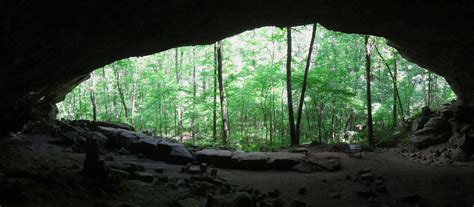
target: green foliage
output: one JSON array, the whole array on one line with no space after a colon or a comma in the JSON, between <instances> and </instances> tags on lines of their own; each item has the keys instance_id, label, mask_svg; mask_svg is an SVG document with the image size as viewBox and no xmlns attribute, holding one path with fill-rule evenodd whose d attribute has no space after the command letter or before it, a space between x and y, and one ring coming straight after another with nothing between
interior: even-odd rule
<instances>
[{"instance_id":1,"label":"green foliage","mask_svg":"<svg viewBox=\"0 0 474 207\"><path fill-rule=\"evenodd\" d=\"M214 101L214 49L212 45L205 45L173 49L145 57L135 57L124 59L98 69L91 74L91 78L78 86L59 104L60 118L73 119L92 119L92 95L94 91L97 104L97 120L129 123L139 130L155 130L157 136L173 137L179 141L182 137L185 143L220 148L221 128L219 101L217 97L217 140L213 140L212 136ZM265 27L228 38L223 41L223 55L224 81L228 110L230 132L229 147L248 151L257 150L270 150L289 145L285 81L286 38L285 31L274 27ZM365 132L358 132L354 126L366 124L366 111L364 42L362 36L333 32L319 25L308 80L308 87L305 99L301 130L301 143L310 143L315 140L327 143L347 142L352 143L365 143L366 137ZM376 137L384 142L389 136L383 133L392 133L394 94L392 79L388 72L386 64L393 70L397 66L397 83L402 104L404 117L410 117L426 105L436 108L455 97L444 79L405 60L392 48L386 45L383 38L371 37L372 44L376 44L386 63L374 52L372 56L372 90L373 114ZM311 25L294 28L293 45L293 90L294 104L299 101L311 33ZM398 107L396 117L397 126L401 125L402 118ZM178 124L182 119L182 129ZM97 84L93 85L93 78Z\"/></svg>"}]
</instances>

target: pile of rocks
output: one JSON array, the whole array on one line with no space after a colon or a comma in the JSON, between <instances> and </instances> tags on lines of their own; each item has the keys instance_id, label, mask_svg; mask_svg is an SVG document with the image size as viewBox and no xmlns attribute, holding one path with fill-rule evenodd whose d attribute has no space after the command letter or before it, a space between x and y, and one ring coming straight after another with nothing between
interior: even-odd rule
<instances>
[{"instance_id":1,"label":"pile of rocks","mask_svg":"<svg viewBox=\"0 0 474 207\"><path fill-rule=\"evenodd\" d=\"M433 112L429 107L423 107L421 116L413 121L411 125L411 132L410 139L417 149L424 149L428 147L449 141L449 147L452 149L441 151L427 157L418 154L409 154L406 156L423 160L432 160L432 157L439 157L449 159L456 161L465 162L469 161L474 151L474 130L473 126L474 120L474 109L459 102L454 102L450 104L445 104L439 112Z\"/></svg>"},{"instance_id":2,"label":"pile of rocks","mask_svg":"<svg viewBox=\"0 0 474 207\"><path fill-rule=\"evenodd\" d=\"M402 156L414 161L429 165L449 165L453 163L455 161L451 159L451 154L453 154L455 149L447 147L446 144L440 144L442 145L432 146L427 148L427 149L420 151L412 151L404 150L400 152Z\"/></svg>"}]
</instances>

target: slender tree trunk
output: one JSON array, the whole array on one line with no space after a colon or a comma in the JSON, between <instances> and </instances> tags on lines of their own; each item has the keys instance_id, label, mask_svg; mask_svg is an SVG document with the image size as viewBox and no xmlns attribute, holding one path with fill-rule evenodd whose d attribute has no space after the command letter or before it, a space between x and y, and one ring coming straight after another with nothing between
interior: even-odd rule
<instances>
[{"instance_id":1,"label":"slender tree trunk","mask_svg":"<svg viewBox=\"0 0 474 207\"><path fill-rule=\"evenodd\" d=\"M300 98L299 103L297 114L296 136L296 138L298 140L298 144L299 143L301 127L301 123L303 107L307 85L307 79L310 66L311 62L311 56L313 51L313 47L315 39L317 27L317 24L313 24L313 28L312 33L310 44L308 52L307 60L304 73L304 77L303 81L301 94Z\"/></svg>"},{"instance_id":2,"label":"slender tree trunk","mask_svg":"<svg viewBox=\"0 0 474 207\"><path fill-rule=\"evenodd\" d=\"M104 95L103 96L104 99L103 104L105 108L105 116L107 122L109 116L108 115L108 83L107 81L105 68L102 68L102 81L104 85L103 90Z\"/></svg>"},{"instance_id":3,"label":"slender tree trunk","mask_svg":"<svg viewBox=\"0 0 474 207\"><path fill-rule=\"evenodd\" d=\"M392 80L394 93L394 104L393 113L396 116L396 108L397 110L396 104L396 100L398 100L398 104L400 109L400 114L402 118L403 122L405 120L404 111L403 112L403 107L400 96L398 88L397 79L397 72L398 68L397 64L397 60L395 60L394 65L394 72L393 74L389 65L385 60L378 49L377 45L375 44L374 46L377 53L382 60L386 67ZM394 120L396 121L396 117L395 118Z\"/></svg>"},{"instance_id":4,"label":"slender tree trunk","mask_svg":"<svg viewBox=\"0 0 474 207\"><path fill-rule=\"evenodd\" d=\"M93 119L93 121L97 121L97 100L96 96L97 92L97 83L96 72L92 72L90 76L91 82L91 88L90 97L92 105Z\"/></svg>"},{"instance_id":5,"label":"slender tree trunk","mask_svg":"<svg viewBox=\"0 0 474 207\"><path fill-rule=\"evenodd\" d=\"M217 69L218 71L217 45L215 45L214 50L214 60L215 64L214 71L214 78L213 97L213 135L212 133L213 141L216 142L217 140Z\"/></svg>"},{"instance_id":6,"label":"slender tree trunk","mask_svg":"<svg viewBox=\"0 0 474 207\"><path fill-rule=\"evenodd\" d=\"M229 137L229 133L228 120L226 107L225 96L225 92L223 80L223 76L222 55L222 44L220 41L216 43L217 59L217 66L219 90L219 95L221 103L221 113L223 132L222 143L223 145L227 145L227 138Z\"/></svg>"},{"instance_id":7,"label":"slender tree trunk","mask_svg":"<svg viewBox=\"0 0 474 207\"><path fill-rule=\"evenodd\" d=\"M394 128L396 127L398 122L397 117L397 93L398 93L396 89L397 89L396 85L397 81L397 65L396 60L394 64L394 68L393 89L393 99L392 116L392 128Z\"/></svg>"},{"instance_id":8,"label":"slender tree trunk","mask_svg":"<svg viewBox=\"0 0 474 207\"><path fill-rule=\"evenodd\" d=\"M296 132L294 116L293 108L292 91L291 68L291 64L292 60L291 56L292 50L291 31L291 27L287 27L287 54L286 73L287 79L286 83L287 87L287 91L288 111L289 122L290 138L291 144L292 146L300 144L299 143L299 142Z\"/></svg>"},{"instance_id":9,"label":"slender tree trunk","mask_svg":"<svg viewBox=\"0 0 474 207\"><path fill-rule=\"evenodd\" d=\"M274 120L274 99L273 84L273 80L270 80L270 112L269 117L270 127L269 132L270 130L270 145L274 144L273 143L274 127L273 118Z\"/></svg>"},{"instance_id":10,"label":"slender tree trunk","mask_svg":"<svg viewBox=\"0 0 474 207\"><path fill-rule=\"evenodd\" d=\"M372 111L371 98L371 46L369 40L370 35L365 35L365 49L366 69L366 86L367 106L367 121L368 137L369 145L374 148L375 146L373 131Z\"/></svg>"},{"instance_id":11,"label":"slender tree trunk","mask_svg":"<svg viewBox=\"0 0 474 207\"><path fill-rule=\"evenodd\" d=\"M120 72L116 69L114 67L114 71L116 80L116 85L123 108L124 108L125 117L128 121L128 110L125 99L124 94L122 90L120 79Z\"/></svg>"},{"instance_id":12,"label":"slender tree trunk","mask_svg":"<svg viewBox=\"0 0 474 207\"><path fill-rule=\"evenodd\" d=\"M136 115L136 108L137 98L138 80L141 72L140 67L137 67L133 76L133 80L132 97L131 117L130 118L132 123L134 123L134 119Z\"/></svg>"},{"instance_id":13,"label":"slender tree trunk","mask_svg":"<svg viewBox=\"0 0 474 207\"><path fill-rule=\"evenodd\" d=\"M196 118L196 106L195 108L196 102L196 94L197 90L196 81L196 73L195 54L195 48L193 47L193 68L193 92L192 109L193 109L192 114L192 134L193 144L195 144L196 140L196 122L195 124Z\"/></svg>"}]
</instances>

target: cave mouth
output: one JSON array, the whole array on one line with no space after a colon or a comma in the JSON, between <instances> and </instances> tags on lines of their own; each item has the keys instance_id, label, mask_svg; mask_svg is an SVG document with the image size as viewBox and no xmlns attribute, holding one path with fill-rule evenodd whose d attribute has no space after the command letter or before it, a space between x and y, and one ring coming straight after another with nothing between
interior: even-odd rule
<instances>
[{"instance_id":1,"label":"cave mouth","mask_svg":"<svg viewBox=\"0 0 474 207\"><path fill-rule=\"evenodd\" d=\"M139 131L162 137L169 137L179 141L215 145L221 144L213 136L222 137L219 88L214 95L214 82L216 61L214 44L176 48L148 56L123 59L97 69L89 75L88 79L72 90L59 105L58 119L75 120L91 120L129 124ZM223 40L223 71L228 118L230 123L232 145L240 149L260 148L264 145L277 146L289 145L287 125L288 113L287 109L285 72L287 40L286 29L274 27L265 27L245 32ZM308 76L308 90L302 112L302 143L321 142L330 143L363 141L366 132L360 132L356 126L366 125L366 82L363 35L331 31L318 24ZM372 51L372 90L374 123L378 135L385 136L391 132L401 131L405 122L420 112L422 107L428 106L435 111L457 98L443 77L424 69L400 56L396 50L386 44L386 39L379 37L371 37ZM313 25L293 26L292 49L293 90L295 106L299 101ZM213 135L213 115L216 110L217 135ZM216 108L212 105L216 96Z\"/></svg>"},{"instance_id":2,"label":"cave mouth","mask_svg":"<svg viewBox=\"0 0 474 207\"><path fill-rule=\"evenodd\" d=\"M408 0L366 1L286 0L230 1L102 1L83 0L79 1L12 1L0 3L0 47L5 54L1 63L0 90L0 133L16 131L25 126L20 133L11 133L0 140L0 206L272 206L401 206L471 206L474 202L473 156L474 150L474 76L471 59L474 52L473 1L412 1ZM302 145L288 146L290 133L284 132L289 128L280 117L286 117L285 98L291 94L297 107L308 41L293 41L293 91L284 92L285 71L279 66L266 71L259 57L266 49L257 50L258 41L238 52L246 53L242 70L249 70L248 74L235 73L239 67L232 67L233 51L228 39L222 42L225 97L228 102L227 110L217 110L218 117L228 111L230 135L227 146L221 146L219 138L225 134L218 123L216 140L207 136L212 133L208 121L214 98L193 99L196 115L184 110L181 129L177 110L181 101L190 99L189 70L180 81L175 81L175 68L184 69L192 55L193 47L173 49L163 63L166 69L157 71L169 79L161 82L152 74L143 76L144 87L128 87L135 79L119 74L136 72L118 70L118 82L125 83L112 85L102 94L109 99L116 98L117 120L112 112L113 102L106 101L95 110L98 119L116 122L127 122L143 129L162 124L161 136L148 136L125 124L76 120L53 120L57 103L95 70L92 76L100 80L100 67L104 67L106 83L112 83L115 77L110 65L115 60L120 68L150 58L121 60L128 57L143 56L182 46L210 44L250 29L271 26L288 27L316 22L335 31L384 37L405 58L418 66L398 58L394 50L378 44L383 61L376 52L369 58L363 54L369 50L362 37L344 47L315 47L314 57L327 57L314 60L310 71L301 127ZM359 125L358 129L370 128L356 122L366 119L355 115L364 112L364 64L370 59L372 63L372 87L373 122L377 141L375 150L362 141L359 146L330 142L337 139L370 140L359 132L352 134L334 133L347 126ZM91 119L91 79L67 96L63 105L82 103L70 113L60 112L76 119ZM121 99L130 109L133 89L157 92L135 96L137 112L151 108L163 112L160 116L141 117L131 120L121 119ZM395 98L384 62L397 71L400 90L400 97ZM182 145L179 135L194 130L198 142L210 140L199 146L186 142ZM457 96L458 101L437 107L455 97L434 72L443 77ZM317 38L316 43L332 39L334 44L346 38L343 34L332 38ZM276 56L275 61L285 66L286 56ZM198 71L213 68L213 61L206 67L189 67ZM114 91L114 85L123 88L123 98ZM211 57L194 60L213 60L213 48L207 48ZM194 48L196 56L204 54L205 48ZM161 99L162 108L156 107L156 102L147 98ZM284 148L267 146L266 142L284 145ZM100 116L106 111L113 115L105 120ZM410 73L415 87L407 87ZM98 81L96 99L103 89ZM377 43L380 39L372 37L366 42ZM193 116L196 128L188 123ZM299 34L297 30L292 33L297 40ZM395 119L398 127L390 127ZM398 108L395 99L402 100ZM265 143L260 148L253 143ZM178 83L186 84L183 90ZM267 77L281 70L272 78ZM275 41L285 36L284 32Z\"/></svg>"}]
</instances>

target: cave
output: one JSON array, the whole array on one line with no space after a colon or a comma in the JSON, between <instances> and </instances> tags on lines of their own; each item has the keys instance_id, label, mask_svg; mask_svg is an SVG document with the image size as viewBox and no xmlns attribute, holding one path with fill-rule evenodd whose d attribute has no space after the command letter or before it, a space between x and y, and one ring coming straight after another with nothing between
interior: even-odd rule
<instances>
[{"instance_id":1,"label":"cave","mask_svg":"<svg viewBox=\"0 0 474 207\"><path fill-rule=\"evenodd\" d=\"M329 29L346 33L371 35L385 38L388 44L393 47L405 58L443 77L457 96L457 108L454 113L461 113L462 126L452 126L463 135L463 140L470 139L470 128L463 127L473 122L474 88L471 82L474 78L470 59L474 51L474 3L467 1L426 1L396 0L378 1L314 0L286 1L282 0L232 1L221 2L208 0L180 1L94 1L87 0L78 2L0 1L1 20L0 35L3 60L0 64L1 72L0 134L12 137L34 121L54 120L56 115L56 103L63 101L66 95L78 85L89 78L90 72L118 60L131 57L148 55L178 47L211 44L222 39L253 29L269 26L285 27L317 23ZM403 187L397 186L396 194L406 194L394 205L407 206L428 199L428 206L471 206L474 199L472 192L474 180L472 166L464 166L460 168L441 168L433 185L446 190L459 188L459 194L453 193L443 196L441 191L427 190L431 195L424 195L422 200L419 195L402 192ZM147 157L162 156L154 154L155 147L165 149L168 162L186 166L190 158L169 158L171 151L186 151L176 144L163 145L147 138L143 145L137 144L135 148ZM106 172L102 171L97 148L100 143L92 141L82 153L86 155L84 165L85 177L89 168L90 177L101 178ZM210 182L206 176L184 180L188 186L207 188L201 183L208 182L226 191L235 190L228 183L213 178ZM130 126L88 122L74 121L65 128L84 126L89 129L97 129L101 127L114 127L115 131L107 131L116 137L116 130L134 130ZM208 152L204 150L200 155L206 162L221 167L226 167L227 151ZM370 185L381 182L377 175L369 174L371 170L362 169L355 175L346 175L346 180L360 179ZM50 202L51 197L36 198L28 201L30 206L64 206L69 200L66 194L63 203ZM420 168L411 163L399 166L416 169L406 176L414 176L414 179L404 178L404 183L415 182L430 169ZM0 187L0 193L11 192L0 197L0 204L10 202L14 205L23 206L18 200L2 201L8 197L23 199L22 192L4 190ZM0 185L8 182L4 175L16 178L13 183L25 181L16 179L22 172L0 169ZM357 196L369 199L367 206L384 206L375 200L372 191L358 190ZM237 193L237 204L223 202L222 206L253 206L252 201ZM164 180L168 181L168 177L150 175L137 171L132 174L146 183L148 179ZM29 154L28 150L15 152L15 148L3 150L2 160L7 159L20 162L13 157L19 153ZM85 186L105 185L107 189L114 189L113 181L87 180ZM460 144L463 151L471 155L473 140ZM280 191L266 188L269 197L277 198ZM327 184L337 179L330 176L317 182ZM336 201L322 204L327 206L344 205L348 203ZM405 171L399 170L387 176L393 180ZM72 197L71 202L87 200L90 196ZM111 199L105 195L92 198L93 202ZM419 189L430 188L429 181L422 180ZM294 206L303 206L284 197L285 203ZM183 170L177 165L166 165L166 169ZM329 192L331 198L340 198L342 193ZM146 198L140 198L138 202L147 207ZM46 154L48 149L39 147L34 149ZM49 168L47 162L36 171ZM436 195L447 202L437 203ZM181 201L169 205L186 206ZM190 201L186 198L189 206L200 206ZM256 162L252 167L258 168L263 166ZM244 189L256 195L255 189ZM359 161L348 165L356 168ZM285 185L294 187L291 182L285 181ZM121 206L109 203L102 206ZM179 184L168 184L174 189ZM254 176L243 172L242 176ZM74 163L73 169L81 168ZM49 176L54 176L59 172L55 171ZM149 141L153 147L150 153ZM277 200L272 206L279 206ZM84 158L70 157L75 160ZM306 189L300 191L305 195ZM201 165L199 169L208 167Z\"/></svg>"}]
</instances>

